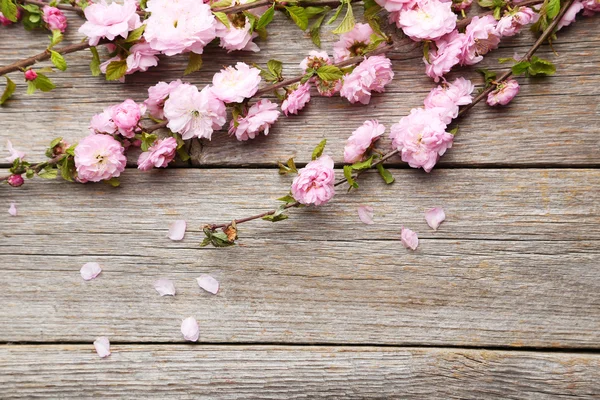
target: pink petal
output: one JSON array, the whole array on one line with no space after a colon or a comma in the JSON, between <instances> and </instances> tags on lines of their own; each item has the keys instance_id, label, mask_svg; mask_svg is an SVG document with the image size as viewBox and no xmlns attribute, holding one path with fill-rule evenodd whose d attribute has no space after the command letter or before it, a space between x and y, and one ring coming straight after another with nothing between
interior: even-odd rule
<instances>
[{"instance_id":1,"label":"pink petal","mask_svg":"<svg viewBox=\"0 0 600 400\"><path fill-rule=\"evenodd\" d=\"M111 354L110 349L110 343L108 338L104 337L98 337L93 343L94 346L98 355L102 358L108 357Z\"/></svg>"},{"instance_id":2,"label":"pink petal","mask_svg":"<svg viewBox=\"0 0 600 400\"><path fill-rule=\"evenodd\" d=\"M204 274L197 278L197 282L200 288L204 289L204 290L213 294L217 294L217 293L219 289L219 282L211 276Z\"/></svg>"},{"instance_id":3,"label":"pink petal","mask_svg":"<svg viewBox=\"0 0 600 400\"><path fill-rule=\"evenodd\" d=\"M188 317L182 321L181 328L181 332L183 335L184 339L190 341L194 342L198 340L199 336L199 327L197 322L194 317Z\"/></svg>"},{"instance_id":4,"label":"pink petal","mask_svg":"<svg viewBox=\"0 0 600 400\"><path fill-rule=\"evenodd\" d=\"M363 223L368 224L373 224L373 207L367 206L359 206L358 209L358 214L359 218Z\"/></svg>"},{"instance_id":5,"label":"pink petal","mask_svg":"<svg viewBox=\"0 0 600 400\"><path fill-rule=\"evenodd\" d=\"M441 208L437 207L429 210L425 213L425 218L427 223L433 230L437 230L440 224L444 221L446 216L444 210Z\"/></svg>"},{"instance_id":6,"label":"pink petal","mask_svg":"<svg viewBox=\"0 0 600 400\"><path fill-rule=\"evenodd\" d=\"M17 216L17 210L16 206L14 202L12 202L8 210L8 213L12 216Z\"/></svg>"},{"instance_id":7,"label":"pink petal","mask_svg":"<svg viewBox=\"0 0 600 400\"><path fill-rule=\"evenodd\" d=\"M171 295L169 296L174 296L176 292L175 286L174 286L173 282L167 279L159 279L154 283L154 287L158 293L162 296Z\"/></svg>"},{"instance_id":8,"label":"pink petal","mask_svg":"<svg viewBox=\"0 0 600 400\"><path fill-rule=\"evenodd\" d=\"M185 234L186 228L186 221L182 220L177 220L170 225L169 229L168 236L171 240L176 241L182 240Z\"/></svg>"},{"instance_id":9,"label":"pink petal","mask_svg":"<svg viewBox=\"0 0 600 400\"><path fill-rule=\"evenodd\" d=\"M416 233L409 229L402 227L401 234L401 241L404 246L404 247L409 248L415 251L418 245L418 237Z\"/></svg>"},{"instance_id":10,"label":"pink petal","mask_svg":"<svg viewBox=\"0 0 600 400\"><path fill-rule=\"evenodd\" d=\"M102 269L101 269L99 264L95 262L92 262L84 264L80 271L82 278L87 281L88 280L94 279L96 277L101 273Z\"/></svg>"}]
</instances>

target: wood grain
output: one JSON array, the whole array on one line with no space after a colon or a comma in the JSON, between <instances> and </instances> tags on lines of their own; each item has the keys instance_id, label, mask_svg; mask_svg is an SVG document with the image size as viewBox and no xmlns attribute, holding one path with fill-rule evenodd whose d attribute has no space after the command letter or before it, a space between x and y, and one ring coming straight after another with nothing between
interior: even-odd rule
<instances>
[{"instance_id":1,"label":"wood grain","mask_svg":"<svg viewBox=\"0 0 600 400\"><path fill-rule=\"evenodd\" d=\"M156 346L112 345L112 356L101 360L90 345L0 346L0 395L3 399L42 398L136 398L277 399L399 399L594 399L600 396L600 356L593 354L572 354L412 348L342 347L198 346Z\"/></svg>"},{"instance_id":2,"label":"wood grain","mask_svg":"<svg viewBox=\"0 0 600 400\"><path fill-rule=\"evenodd\" d=\"M599 280L600 251L599 170L439 170L429 175L413 170L394 170L398 183L385 187L377 175L367 178L360 191L349 195L340 194L332 204L320 209L301 209L298 216L277 224L261 221L240 225L241 246L229 249L198 248L202 222L220 222L262 211L268 202L286 192L289 178L280 178L275 171L222 169L177 169L148 174L127 170L121 188L40 181L15 191L0 191L0 204L16 201L21 214L17 219L0 212L3 234L0 238L0 304L0 341L89 341L101 334L123 342L181 342L180 320L193 314L202 324L202 342L412 344L596 348L600 345ZM448 218L436 233L425 225L422 211L437 204L445 208ZM170 221L186 218L190 227L183 242L172 242L164 237ZM401 224L416 230L421 238L420 246L414 253L403 248L398 240ZM216 297L200 291L194 279L205 272L220 280L222 290ZM175 298L160 298L151 286L155 279L172 278L179 292ZM93 282L83 282L78 272L83 262L102 262L105 271ZM376 225L361 224L355 210L362 203L374 206Z\"/></svg>"}]
</instances>

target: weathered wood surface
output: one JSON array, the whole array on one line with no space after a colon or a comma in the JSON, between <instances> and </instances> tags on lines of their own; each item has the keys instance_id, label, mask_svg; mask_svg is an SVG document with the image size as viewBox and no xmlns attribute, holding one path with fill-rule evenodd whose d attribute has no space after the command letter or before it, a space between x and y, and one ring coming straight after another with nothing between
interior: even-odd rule
<instances>
[{"instance_id":1,"label":"weathered wood surface","mask_svg":"<svg viewBox=\"0 0 600 400\"><path fill-rule=\"evenodd\" d=\"M273 170L213 169L177 169L148 174L128 169L119 190L103 185L77 185L44 181L0 193L0 205L15 200L22 215L16 218L0 213L4 234L0 239L1 292L0 341L65 341L90 342L99 334L120 342L181 342L180 320L192 314L202 323L201 342L434 344L468 346L600 347L600 280L597 273L600 262L600 170L439 169L428 175L416 170L393 170L398 183L385 187L375 173L365 179L360 190L349 195L340 194L333 203L320 209L295 210L291 219L277 224L257 220L240 226L241 246L229 249L198 248L201 224L227 221L262 211L288 190L289 178L280 176ZM449 217L436 233L424 221L423 210L441 204ZM417 230L422 240L416 253L403 248L398 239L401 224ZM216 297L200 291L194 279L202 273L210 273L222 283L222 290ZM165 237L168 225L175 219L187 219L189 228L184 242L172 242ZM155 279L172 278L180 293L174 298L160 298L151 286ZM104 265L104 273L92 282L83 282L78 274L81 264L97 260ZM361 203L374 206L376 224L368 227L359 221L356 210ZM249 184L261 190L248 191Z\"/></svg>"},{"instance_id":2,"label":"weathered wood surface","mask_svg":"<svg viewBox=\"0 0 600 400\"><path fill-rule=\"evenodd\" d=\"M460 121L460 133L453 148L441 161L441 165L565 165L596 166L600 164L598 129L600 125L600 92L597 75L600 62L600 35L597 18L582 18L574 25L564 29L554 47L558 57L545 45L539 54L556 62L559 70L554 77L542 79L520 79L523 91L509 107L494 109L481 105ZM407 53L405 47L389 55L394 61L395 78L383 94L376 94L369 106L349 105L345 99L320 97L316 95L301 115L281 119L268 136L243 144L221 132L215 133L213 140L195 148L195 163L205 165L272 165L293 155L301 162L308 162L313 147L324 137L329 138L329 148L338 163L343 160L343 146L349 134L367 119L377 118L389 128L414 107L420 106L426 94L435 84L424 75L421 50L416 49ZM0 110L3 127L0 131L0 152L9 137L17 147L27 148L31 160L43 160L45 147L54 137L61 136L74 141L86 136L90 117L105 107L129 97L141 102L147 95L147 88L160 80L168 81L181 78L186 61L182 56L161 59L159 66L145 73L129 77L126 85L116 82L106 83L102 77L91 77L89 73L89 52L68 55L69 71L52 75L59 89L51 94L40 93L27 97L22 77L16 74L18 85L16 97ZM228 54L217 48L207 48L203 70L184 78L201 86L210 83L211 76L222 67L239 61L254 62L263 65L271 58L283 60L287 77L299 74L298 63L315 45L282 16L278 14L271 30L273 34L265 41L259 41L262 51L258 53L235 52ZM40 32L26 33L19 27L0 30L0 66L42 51L46 46ZM476 67L500 70L496 58L524 54L535 38L526 31L519 36L504 40L501 48ZM479 84L483 81L474 68L451 76L465 75ZM334 34L324 34L322 48L331 53ZM67 36L72 43L81 37L74 29L79 19L75 18ZM24 122L21 112L25 109L35 116ZM390 141L383 140L380 147L387 149ZM389 162L399 164L399 157ZM284 45L293 40L294 46Z\"/></svg>"}]
</instances>

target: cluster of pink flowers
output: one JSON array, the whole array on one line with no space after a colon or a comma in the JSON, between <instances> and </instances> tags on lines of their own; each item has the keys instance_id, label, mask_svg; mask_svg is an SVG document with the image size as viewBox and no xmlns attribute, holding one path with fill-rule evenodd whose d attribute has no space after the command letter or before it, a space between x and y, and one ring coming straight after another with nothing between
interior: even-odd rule
<instances>
[{"instance_id":1,"label":"cluster of pink flowers","mask_svg":"<svg viewBox=\"0 0 600 400\"><path fill-rule=\"evenodd\" d=\"M357 23L352 30L341 35L338 41L333 45L333 56L336 63L340 62L352 57L363 55L366 49L372 42L372 35L375 33L369 24Z\"/></svg>"},{"instance_id":2,"label":"cluster of pink flowers","mask_svg":"<svg viewBox=\"0 0 600 400\"><path fill-rule=\"evenodd\" d=\"M289 90L286 97L282 103L281 107L283 112L287 116L290 114L297 114L310 100L310 83L306 82L307 83L292 86Z\"/></svg>"},{"instance_id":3,"label":"cluster of pink flowers","mask_svg":"<svg viewBox=\"0 0 600 400\"><path fill-rule=\"evenodd\" d=\"M79 32L87 36L89 44L93 46L97 45L101 39L105 38L111 40L120 37L127 38L129 32L134 29L138 28L142 25L140 17L137 13L137 5L135 0L125 0L122 4L115 2L107 3L106 0L102 0L99 2L93 3L86 7L84 11L86 22L79 28Z\"/></svg>"},{"instance_id":4,"label":"cluster of pink flowers","mask_svg":"<svg viewBox=\"0 0 600 400\"><path fill-rule=\"evenodd\" d=\"M334 64L325 51L314 51L314 50L309 52L309 56L305 58L301 61L300 66L304 74L309 68L316 70L322 66ZM329 81L324 81L315 77L314 77L309 81L316 86L317 90L321 96L331 97L341 89L341 80Z\"/></svg>"},{"instance_id":5,"label":"cluster of pink flowers","mask_svg":"<svg viewBox=\"0 0 600 400\"><path fill-rule=\"evenodd\" d=\"M91 134L80 141L75 149L75 157L74 157L78 181L82 183L90 182L97 182L117 177L125 170L127 160L124 154L124 148L121 143L111 136L103 134Z\"/></svg>"},{"instance_id":6,"label":"cluster of pink flowers","mask_svg":"<svg viewBox=\"0 0 600 400\"><path fill-rule=\"evenodd\" d=\"M382 136L385 131L385 126L381 124L376 120L368 120L351 134L344 149L344 161L347 163L352 164L363 160L364 156L368 149L372 147L375 142Z\"/></svg>"},{"instance_id":7,"label":"cluster of pink flowers","mask_svg":"<svg viewBox=\"0 0 600 400\"><path fill-rule=\"evenodd\" d=\"M144 72L149 68L158 65L158 56L159 52L151 48L149 44L142 39L130 48L129 53L125 59L126 61L127 69L124 75L129 75L139 71ZM106 73L107 68L110 63L116 61L121 61L122 57L116 56L107 60L100 65L100 69L102 73ZM105 45L111 51L115 51L116 46L110 44ZM124 77L119 80L124 81Z\"/></svg>"},{"instance_id":8,"label":"cluster of pink flowers","mask_svg":"<svg viewBox=\"0 0 600 400\"><path fill-rule=\"evenodd\" d=\"M153 167L160 168L166 167L175 157L177 146L177 140L173 137L168 137L168 138L156 140L153 145L149 147L148 151L141 153L138 159L138 169L145 171L152 169Z\"/></svg>"},{"instance_id":9,"label":"cluster of pink flowers","mask_svg":"<svg viewBox=\"0 0 600 400\"><path fill-rule=\"evenodd\" d=\"M252 41L259 35L252 30L252 24L249 16L252 15L258 19L268 8L267 6L254 8L246 11L250 15L231 14L227 16L229 23L228 27L220 21L216 24L216 35L220 41L220 46L229 52L237 50L257 52L261 49ZM234 1L231 5L240 4L246 4L250 0L244 0L240 1Z\"/></svg>"},{"instance_id":10,"label":"cluster of pink flowers","mask_svg":"<svg viewBox=\"0 0 600 400\"><path fill-rule=\"evenodd\" d=\"M359 102L363 104L369 104L372 92L383 92L385 87L393 78L394 74L392 70L392 65L391 60L384 56L371 56L362 62L349 74L344 77L340 95L348 99L352 103Z\"/></svg>"},{"instance_id":11,"label":"cluster of pink flowers","mask_svg":"<svg viewBox=\"0 0 600 400\"><path fill-rule=\"evenodd\" d=\"M90 132L93 134L105 134L114 135L119 134L126 138L131 139L139 129L138 124L146 109L144 105L139 105L130 99L126 99L123 103L106 108L103 112L92 117L90 125Z\"/></svg>"},{"instance_id":12,"label":"cluster of pink flowers","mask_svg":"<svg viewBox=\"0 0 600 400\"><path fill-rule=\"evenodd\" d=\"M390 135L393 147L399 150L402 160L414 168L422 168L429 173L439 159L453 143L453 134L446 132L447 125L458 115L458 106L469 104L472 100L471 94L474 88L471 82L462 78L460 78L451 83L445 83L441 86L433 89L424 101L425 108L412 109L409 115L401 119L399 123L392 126Z\"/></svg>"},{"instance_id":13,"label":"cluster of pink flowers","mask_svg":"<svg viewBox=\"0 0 600 400\"><path fill-rule=\"evenodd\" d=\"M61 10L55 7L47 6L42 7L43 17L43 21L47 24L48 29L53 30L58 30L63 33L67 27L67 19Z\"/></svg>"},{"instance_id":14,"label":"cluster of pink flowers","mask_svg":"<svg viewBox=\"0 0 600 400\"><path fill-rule=\"evenodd\" d=\"M277 109L277 104L265 99L262 99L250 107L242 116L237 118L237 121L232 119L230 123L229 133L236 136L237 139L241 141L246 141L249 139L254 139L260 132L264 132L265 135L268 135L271 125L275 123L281 113Z\"/></svg>"},{"instance_id":15,"label":"cluster of pink flowers","mask_svg":"<svg viewBox=\"0 0 600 400\"><path fill-rule=\"evenodd\" d=\"M502 105L506 105L520 92L520 87L517 81L513 79L509 79L509 80L502 82L497 85L496 89L489 93L487 100L487 104L491 106Z\"/></svg>"},{"instance_id":16,"label":"cluster of pink flowers","mask_svg":"<svg viewBox=\"0 0 600 400\"><path fill-rule=\"evenodd\" d=\"M300 203L306 205L314 205L318 206L327 203L335 195L335 176L333 159L327 155L322 155L321 157L308 163L305 168L300 169L292 184L291 188L292 196Z\"/></svg>"}]
</instances>

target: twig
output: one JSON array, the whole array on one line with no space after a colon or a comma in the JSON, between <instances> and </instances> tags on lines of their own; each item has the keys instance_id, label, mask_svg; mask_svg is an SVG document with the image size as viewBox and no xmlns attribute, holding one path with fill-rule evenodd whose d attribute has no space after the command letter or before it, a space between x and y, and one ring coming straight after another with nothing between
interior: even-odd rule
<instances>
[{"instance_id":1,"label":"twig","mask_svg":"<svg viewBox=\"0 0 600 400\"><path fill-rule=\"evenodd\" d=\"M37 173L44 167L48 165L52 165L56 164L62 160L65 156L66 155L62 154L60 155L55 157L49 160L44 161L29 167L30 168L32 169ZM20 171L18 171L14 174L7 175L2 177L0 177L0 182L3 182L7 180L13 175L19 175L24 173L27 171L24 169Z\"/></svg>"},{"instance_id":2,"label":"twig","mask_svg":"<svg viewBox=\"0 0 600 400\"><path fill-rule=\"evenodd\" d=\"M540 4L544 2L544 0L527 0L520 3L513 2L512 7L520 6L518 7L525 7ZM469 18L464 18L456 22L456 29L462 29L469 25L473 17L467 17ZM480 18L487 15L493 15L493 11L490 11L477 15Z\"/></svg>"},{"instance_id":3,"label":"twig","mask_svg":"<svg viewBox=\"0 0 600 400\"><path fill-rule=\"evenodd\" d=\"M55 7L62 10L69 11L73 11L81 15L83 15L83 9L81 9L81 7L74 5L58 4L53 7ZM26 4L31 4L36 5L40 7L49 6L50 4L43 1L37 0L20 0L21 3Z\"/></svg>"},{"instance_id":4,"label":"twig","mask_svg":"<svg viewBox=\"0 0 600 400\"><path fill-rule=\"evenodd\" d=\"M50 59L51 54L49 50L45 50L45 51L39 54L0 68L0 76L4 75L11 72L17 71L23 68L33 65L37 62L44 61ZM93 46L89 46L88 42L84 42L63 47L52 49L60 54L67 54L75 52L86 49ZM99 44L103 44L102 42Z\"/></svg>"}]
</instances>

